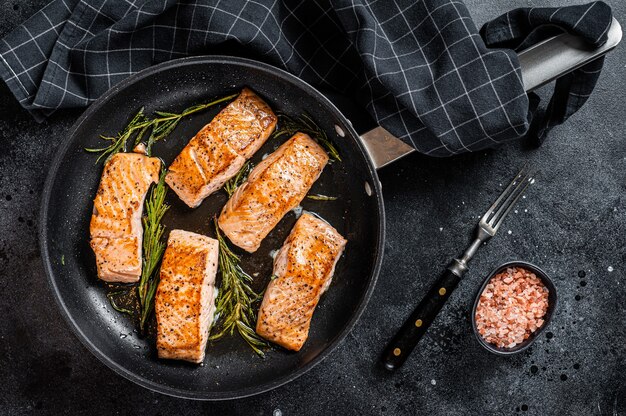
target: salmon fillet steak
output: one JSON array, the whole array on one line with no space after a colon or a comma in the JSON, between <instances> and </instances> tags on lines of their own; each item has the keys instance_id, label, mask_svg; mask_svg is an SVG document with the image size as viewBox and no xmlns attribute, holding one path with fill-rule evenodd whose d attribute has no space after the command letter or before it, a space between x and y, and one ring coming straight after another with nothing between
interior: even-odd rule
<instances>
[{"instance_id":1,"label":"salmon fillet steak","mask_svg":"<svg viewBox=\"0 0 626 416\"><path fill-rule=\"evenodd\" d=\"M142 268L142 248L143 232L141 220L145 197L151 184L158 181L161 164L160 159L148 157L139 153L117 153L110 158L105 165L94 201L94 205L90 225L90 244L95 254L98 278L108 282L116 282L133 283L139 280Z\"/></svg>"},{"instance_id":2,"label":"salmon fillet steak","mask_svg":"<svg viewBox=\"0 0 626 416\"><path fill-rule=\"evenodd\" d=\"M273 273L276 277L270 282L265 292L258 316L256 331L260 336L289 350L299 351L307 339L312 316L321 296L327 289L331 282L336 264L343 252L347 241L334 228L324 221L308 213L303 213L296 223L287 239L275 257Z\"/></svg>"},{"instance_id":3,"label":"salmon fillet steak","mask_svg":"<svg viewBox=\"0 0 626 416\"><path fill-rule=\"evenodd\" d=\"M169 168L165 181L188 207L195 208L208 196L222 187L226 181L233 177L250 157L264 144L276 126L277 118L268 105L250 89L244 88L237 98L229 104L209 123L196 134L176 158Z\"/></svg>"},{"instance_id":4,"label":"salmon fillet steak","mask_svg":"<svg viewBox=\"0 0 626 416\"><path fill-rule=\"evenodd\" d=\"M209 237L181 230L172 230L169 236L160 271L160 281L156 292L155 307L157 322L157 351L160 358L184 360L196 363L203 361L210 328L215 311L215 280L218 262L218 241Z\"/></svg>"},{"instance_id":5,"label":"salmon fillet steak","mask_svg":"<svg viewBox=\"0 0 626 416\"><path fill-rule=\"evenodd\" d=\"M317 180L328 161L328 156L322 147L305 133L297 133L254 168L244 183L238 187L223 209L218 220L220 227L232 243L249 252L253 252L258 249L262 241L287 212L298 206L313 184Z\"/></svg>"}]
</instances>

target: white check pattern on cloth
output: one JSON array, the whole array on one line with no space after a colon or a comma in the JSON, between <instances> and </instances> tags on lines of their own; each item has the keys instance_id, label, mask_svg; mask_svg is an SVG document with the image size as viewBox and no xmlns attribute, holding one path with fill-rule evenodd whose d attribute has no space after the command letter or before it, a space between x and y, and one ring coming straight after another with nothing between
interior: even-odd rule
<instances>
[{"instance_id":1,"label":"white check pattern on cloth","mask_svg":"<svg viewBox=\"0 0 626 416\"><path fill-rule=\"evenodd\" d=\"M457 0L203 0L55 0L0 42L0 74L22 105L40 121L57 109L87 106L114 85L135 72L158 63L181 57L229 52L260 59L285 69L317 87L349 94L365 105L377 122L424 154L443 156L478 150L523 136L530 126L528 97L524 91L516 55L511 49L488 49L473 23L464 2ZM592 8L576 16L576 28L595 16ZM511 24L508 29L511 36L518 30Z\"/></svg>"}]
</instances>

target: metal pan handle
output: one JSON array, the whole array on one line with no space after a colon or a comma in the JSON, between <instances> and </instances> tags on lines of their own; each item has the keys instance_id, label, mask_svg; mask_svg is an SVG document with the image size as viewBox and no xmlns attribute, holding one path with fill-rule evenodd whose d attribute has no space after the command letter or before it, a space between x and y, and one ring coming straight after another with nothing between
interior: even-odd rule
<instances>
[{"instance_id":1,"label":"metal pan handle","mask_svg":"<svg viewBox=\"0 0 626 416\"><path fill-rule=\"evenodd\" d=\"M622 37L621 24L614 18L608 33L608 41L602 46L595 49L591 48L579 37L566 33L555 36L522 51L518 54L525 91L531 91L548 83L564 75L607 53L618 45ZM398 159L415 151L415 149L394 136L384 128L379 126L361 135L361 139L376 169L380 169Z\"/></svg>"}]
</instances>

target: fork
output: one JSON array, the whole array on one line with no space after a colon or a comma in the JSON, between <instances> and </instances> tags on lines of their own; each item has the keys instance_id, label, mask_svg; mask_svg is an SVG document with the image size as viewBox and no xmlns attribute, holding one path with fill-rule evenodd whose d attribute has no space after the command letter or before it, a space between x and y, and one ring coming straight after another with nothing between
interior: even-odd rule
<instances>
[{"instance_id":1,"label":"fork","mask_svg":"<svg viewBox=\"0 0 626 416\"><path fill-rule=\"evenodd\" d=\"M504 219L523 194L530 184L534 183L534 174L524 167L500 195L478 222L476 230L476 237L460 259L454 259L447 269L432 287L384 350L381 360L385 368L391 371L395 370L402 366L444 305L468 268L468 263L480 247L484 243L496 234Z\"/></svg>"}]
</instances>

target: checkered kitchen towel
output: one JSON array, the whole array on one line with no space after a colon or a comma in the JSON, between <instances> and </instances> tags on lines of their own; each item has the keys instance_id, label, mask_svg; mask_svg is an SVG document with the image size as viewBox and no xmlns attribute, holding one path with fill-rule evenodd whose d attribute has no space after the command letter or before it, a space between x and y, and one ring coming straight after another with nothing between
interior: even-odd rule
<instances>
[{"instance_id":1,"label":"checkered kitchen towel","mask_svg":"<svg viewBox=\"0 0 626 416\"><path fill-rule=\"evenodd\" d=\"M506 48L522 47L546 35L545 26L577 32L595 46L604 43L611 20L611 9L603 2L560 8L536 8L515 10L485 25L479 35L464 3L458 0L59 0L54 1L0 41L0 74L21 104L39 121L59 108L86 107L112 86L131 74L152 65L180 57L228 52L259 59L288 70L317 87L350 95L366 105L367 110L381 125L425 154L445 156L486 148L511 139L522 137L529 131L537 99L524 93L516 54L510 49L489 49L486 44ZM554 125L563 121L583 104L595 85L603 61L598 61L557 83L555 95L542 117L536 117L532 131L541 138Z\"/></svg>"}]
</instances>

